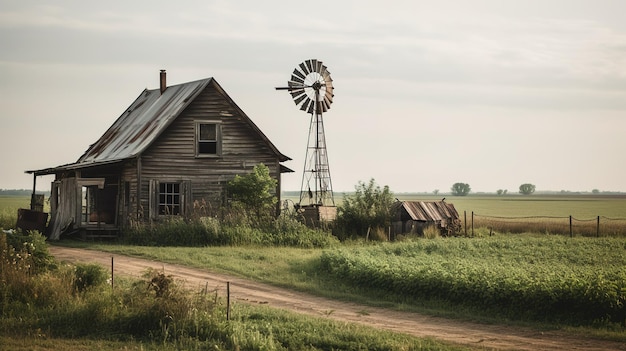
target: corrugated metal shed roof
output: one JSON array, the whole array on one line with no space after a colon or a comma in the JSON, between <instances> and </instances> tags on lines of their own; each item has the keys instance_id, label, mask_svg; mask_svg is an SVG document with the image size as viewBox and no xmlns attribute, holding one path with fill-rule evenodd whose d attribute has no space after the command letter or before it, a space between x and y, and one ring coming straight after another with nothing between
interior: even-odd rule
<instances>
[{"instance_id":1,"label":"corrugated metal shed roof","mask_svg":"<svg viewBox=\"0 0 626 351\"><path fill-rule=\"evenodd\" d=\"M428 222L433 221L440 221L450 219L456 219L460 217L454 206L443 201L430 202L416 201L403 201L394 203L394 211L402 207L408 213L412 220L419 221L424 221Z\"/></svg>"},{"instance_id":2,"label":"corrugated metal shed roof","mask_svg":"<svg viewBox=\"0 0 626 351\"><path fill-rule=\"evenodd\" d=\"M145 89L139 96L100 138L79 158L77 162L56 167L26 172L38 175L51 174L55 172L107 164L138 156L148 147L209 84L213 85L237 110L244 120L267 144L273 152L275 152L281 162L291 159L280 153L267 137L260 130L230 98L213 78L208 78L195 81L167 87L162 94L159 89L149 90ZM285 172L292 171L286 167Z\"/></svg>"},{"instance_id":3,"label":"corrugated metal shed roof","mask_svg":"<svg viewBox=\"0 0 626 351\"><path fill-rule=\"evenodd\" d=\"M77 163L87 163L126 159L139 155L159 136L184 109L210 83L211 78L170 86L161 94L159 89L150 90L146 89L140 95L101 137L95 144L91 145L87 151L80 157Z\"/></svg>"}]
</instances>

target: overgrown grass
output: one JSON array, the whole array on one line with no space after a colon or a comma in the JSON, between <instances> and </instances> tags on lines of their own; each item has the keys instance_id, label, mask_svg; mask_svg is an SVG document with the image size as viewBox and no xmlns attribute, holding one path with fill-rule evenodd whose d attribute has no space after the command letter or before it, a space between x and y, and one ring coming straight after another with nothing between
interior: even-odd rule
<instances>
[{"instance_id":1,"label":"overgrown grass","mask_svg":"<svg viewBox=\"0 0 626 351\"><path fill-rule=\"evenodd\" d=\"M474 221L474 228L484 227L496 232L517 234L530 232L535 233L593 237L626 237L626 219L601 217L599 221L595 218L587 219L583 220L573 217L571 223L568 217L555 218L533 217L501 217L475 216ZM468 235L472 235L471 226L471 220L468 229Z\"/></svg>"},{"instance_id":2,"label":"overgrown grass","mask_svg":"<svg viewBox=\"0 0 626 351\"><path fill-rule=\"evenodd\" d=\"M17 213L19 208L30 208L29 203L30 199L26 197L20 196L0 196L0 229L7 229L14 228L16 224L17 220Z\"/></svg>"},{"instance_id":3,"label":"overgrown grass","mask_svg":"<svg viewBox=\"0 0 626 351\"><path fill-rule=\"evenodd\" d=\"M174 218L156 223L140 223L123 232L121 239L122 242L135 245L156 246L229 246L257 245L262 246L313 248L319 248L330 247L337 244L338 240L328 231L309 228L295 219L282 216L261 227L257 227L249 224L244 220L238 221L233 220L225 221L210 217L203 217L188 219Z\"/></svg>"},{"instance_id":4,"label":"overgrown grass","mask_svg":"<svg viewBox=\"0 0 626 351\"><path fill-rule=\"evenodd\" d=\"M624 301L626 278L622 269L626 264L626 241L622 238L594 238L535 235L523 234L473 238L406 239L402 242L387 243L375 242L346 243L330 249L310 249L253 247L159 248L136 247L102 244L89 247L113 252L139 256L166 262L175 262L204 269L229 273L328 297L447 316L498 323L518 322L524 324L542 323L575 326L584 325L591 330L611 329L626 340L623 327Z\"/></svg>"},{"instance_id":5,"label":"overgrown grass","mask_svg":"<svg viewBox=\"0 0 626 351\"><path fill-rule=\"evenodd\" d=\"M2 266L1 276L3 289L0 298L0 340L5 347L28 350L45 346L57 350L85 350L92 346L97 349L222 350L326 350L334 349L351 350L460 350L465 349L442 343L345 323L310 317L264 307L233 303L230 321L226 319L224 301L213 292L183 290L182 285L159 271L147 271L143 280L130 280L118 277L114 289L105 282L106 273L102 267L95 265L62 266L34 272L32 257L26 250L10 247L5 233L0 233L0 259ZM34 251L42 251L45 246Z\"/></svg>"}]
</instances>

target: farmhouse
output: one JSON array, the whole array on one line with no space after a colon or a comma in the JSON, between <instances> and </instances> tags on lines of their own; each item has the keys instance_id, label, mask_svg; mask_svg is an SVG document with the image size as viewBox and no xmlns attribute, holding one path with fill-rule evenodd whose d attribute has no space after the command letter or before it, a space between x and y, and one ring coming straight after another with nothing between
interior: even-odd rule
<instances>
[{"instance_id":1,"label":"farmhouse","mask_svg":"<svg viewBox=\"0 0 626 351\"><path fill-rule=\"evenodd\" d=\"M392 206L392 232L394 235L401 234L415 234L422 235L425 228L429 226L437 226L443 235L452 235L460 229L460 221L458 213L453 204L442 201L433 202L413 201L396 201Z\"/></svg>"},{"instance_id":2,"label":"farmhouse","mask_svg":"<svg viewBox=\"0 0 626 351\"><path fill-rule=\"evenodd\" d=\"M160 73L160 88L143 91L100 138L86 150L76 162L51 168L29 171L35 177L42 175L55 175L51 190L50 202L51 212L48 235L51 240L59 239L62 233L79 232L84 235L116 235L118 230L136 221L156 220L171 216L190 217L201 203L204 211L216 209L224 204L226 184L237 175L249 173L258 164L265 164L278 185L274 192L277 198L276 211L280 210L281 173L293 171L281 164L291 159L282 154L226 93L214 78L209 78L171 86L166 85L166 73L163 69Z\"/></svg>"}]
</instances>

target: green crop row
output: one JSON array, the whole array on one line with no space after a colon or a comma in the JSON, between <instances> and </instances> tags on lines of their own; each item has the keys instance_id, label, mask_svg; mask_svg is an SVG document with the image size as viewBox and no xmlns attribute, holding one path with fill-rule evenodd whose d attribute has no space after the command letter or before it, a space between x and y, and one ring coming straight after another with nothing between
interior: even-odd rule
<instances>
[{"instance_id":1,"label":"green crop row","mask_svg":"<svg viewBox=\"0 0 626 351\"><path fill-rule=\"evenodd\" d=\"M498 312L514 318L553 321L566 321L586 324L599 321L625 323L626 283L626 239L598 239L551 237L500 236L479 239L451 238L444 240L420 240L392 245L388 244L357 248L341 248L324 252L321 259L323 269L338 279L349 282L363 288L373 289L416 299L438 299L457 305Z\"/></svg>"}]
</instances>

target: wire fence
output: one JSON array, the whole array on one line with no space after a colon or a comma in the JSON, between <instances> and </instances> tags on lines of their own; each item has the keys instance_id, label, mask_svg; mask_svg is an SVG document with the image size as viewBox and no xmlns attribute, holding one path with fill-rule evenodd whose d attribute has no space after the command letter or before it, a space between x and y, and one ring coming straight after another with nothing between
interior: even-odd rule
<instances>
[{"instance_id":1,"label":"wire fence","mask_svg":"<svg viewBox=\"0 0 626 351\"><path fill-rule=\"evenodd\" d=\"M593 218L576 218L572 216L535 216L511 217L480 215L473 212L468 216L468 212L464 212L463 225L464 234L468 236L475 236L477 228L488 228L490 235L495 232L506 233L533 233L556 234L574 236L597 237L626 237L626 218L614 218L603 216L597 216Z\"/></svg>"}]
</instances>

